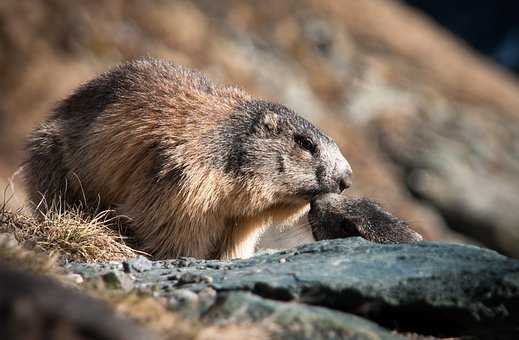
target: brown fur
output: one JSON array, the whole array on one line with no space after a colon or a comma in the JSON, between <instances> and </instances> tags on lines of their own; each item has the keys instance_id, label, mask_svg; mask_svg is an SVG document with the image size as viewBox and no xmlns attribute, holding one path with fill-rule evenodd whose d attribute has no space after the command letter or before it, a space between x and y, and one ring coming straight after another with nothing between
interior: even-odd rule
<instances>
[{"instance_id":1,"label":"brown fur","mask_svg":"<svg viewBox=\"0 0 519 340\"><path fill-rule=\"evenodd\" d=\"M82 204L91 207L110 208L129 218L131 228L146 250L159 258L186 256L205 258L230 258L252 256L256 242L263 229L272 224L290 223L308 210L309 196L325 191L339 191L347 187L351 170L333 142L310 124L281 105L256 100L238 88L214 85L201 74L167 62L145 59L123 65L86 84L58 106L51 116L33 135L29 144L29 158L25 165L27 182L32 201L38 203L43 197L48 201L62 200L68 205ZM319 148L319 156L305 152L289 141L296 132L309 134Z\"/></svg>"}]
</instances>

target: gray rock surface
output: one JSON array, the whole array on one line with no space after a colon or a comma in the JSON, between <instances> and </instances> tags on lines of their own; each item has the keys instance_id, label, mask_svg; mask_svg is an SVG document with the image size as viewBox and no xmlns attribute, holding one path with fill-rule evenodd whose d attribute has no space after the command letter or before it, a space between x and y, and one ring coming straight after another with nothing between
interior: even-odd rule
<instances>
[{"instance_id":1,"label":"gray rock surface","mask_svg":"<svg viewBox=\"0 0 519 340\"><path fill-rule=\"evenodd\" d=\"M310 306L294 303L280 302L262 298L254 294L242 292L229 292L221 294L213 307L204 316L204 320L218 324L238 324L242 325L253 323L261 325L263 329L270 333L274 339L342 339L346 338L365 339L399 339L403 337L391 333L372 322L348 313L343 313L320 307Z\"/></svg>"},{"instance_id":2,"label":"gray rock surface","mask_svg":"<svg viewBox=\"0 0 519 340\"><path fill-rule=\"evenodd\" d=\"M480 337L497 334L504 336L519 335L519 261L502 256L496 252L472 246L441 244L427 242L410 245L384 245L372 243L360 238L323 241L276 253L259 255L250 259L230 261L208 261L185 258L166 261L148 261L142 258L125 263L95 264L71 264L70 269L88 279L113 271L127 270L136 288L152 291L156 295L178 300L178 289L188 290L199 295L193 312L193 301L188 303L191 317L208 319L212 322L227 322L238 314L242 320L265 323L265 318L256 318L253 314L266 309L274 316L267 319L275 324L278 316L276 310L297 310L304 315L320 315L319 319L310 316L303 321L291 320L296 325L310 328L307 334L317 334L324 318L333 324L339 319L347 325L353 314L369 319L391 330L438 336L474 335ZM327 308L333 314L319 313L309 305ZM235 296L236 292L249 292L253 294ZM354 335L360 328L347 328ZM134 265L136 261L141 264L137 271ZM216 294L206 294L209 287ZM371 327L376 327L365 320L361 320ZM228 308L233 304L235 312ZM280 305L281 301L290 305Z\"/></svg>"}]
</instances>

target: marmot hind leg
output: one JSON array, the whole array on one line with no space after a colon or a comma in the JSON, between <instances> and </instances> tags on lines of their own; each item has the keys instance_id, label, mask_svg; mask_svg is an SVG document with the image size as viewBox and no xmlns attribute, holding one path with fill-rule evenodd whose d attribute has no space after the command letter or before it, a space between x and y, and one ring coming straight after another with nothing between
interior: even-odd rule
<instances>
[{"instance_id":1,"label":"marmot hind leg","mask_svg":"<svg viewBox=\"0 0 519 340\"><path fill-rule=\"evenodd\" d=\"M28 159L23 165L23 170L27 188L31 188L28 191L29 198L35 209L44 212L51 210L63 210L65 206L70 205L78 200L71 192L67 178L68 170L64 167L62 134L56 121L52 121L44 124L34 132L30 139L28 146Z\"/></svg>"}]
</instances>

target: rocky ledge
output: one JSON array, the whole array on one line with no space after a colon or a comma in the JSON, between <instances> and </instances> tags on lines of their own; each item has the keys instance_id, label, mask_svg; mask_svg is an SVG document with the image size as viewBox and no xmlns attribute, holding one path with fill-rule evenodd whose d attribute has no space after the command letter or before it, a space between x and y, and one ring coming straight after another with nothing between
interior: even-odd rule
<instances>
[{"instance_id":1,"label":"rocky ledge","mask_svg":"<svg viewBox=\"0 0 519 340\"><path fill-rule=\"evenodd\" d=\"M381 339L423 335L439 337L467 336L479 338L504 338L519 336L519 261L502 256L496 252L472 246L424 242L410 245L385 245L372 243L360 238L322 241L279 252L265 252L250 259L230 261L207 261L188 258L165 261L150 261L142 257L130 261L101 264L68 264L69 269L88 280L102 280L114 289L143 290L167 299L170 308L178 311L187 317L199 319L209 324L253 324L265 329L275 338L307 339L352 337L359 338Z\"/></svg>"}]
</instances>

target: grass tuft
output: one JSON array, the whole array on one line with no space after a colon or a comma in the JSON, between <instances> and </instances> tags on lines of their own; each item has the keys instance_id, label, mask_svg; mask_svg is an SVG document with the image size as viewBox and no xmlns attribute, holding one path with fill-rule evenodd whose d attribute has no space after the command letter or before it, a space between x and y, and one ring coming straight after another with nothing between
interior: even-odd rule
<instances>
[{"instance_id":1,"label":"grass tuft","mask_svg":"<svg viewBox=\"0 0 519 340\"><path fill-rule=\"evenodd\" d=\"M59 256L64 261L97 262L128 259L136 256L138 252L125 243L125 237L113 229L113 220L109 218L110 211L102 212L93 217L88 217L76 210L58 211L50 211L46 213L40 213L39 218L32 217L19 210L14 212L0 206L0 233L12 233L17 241L25 248L41 251L47 254Z\"/></svg>"}]
</instances>

